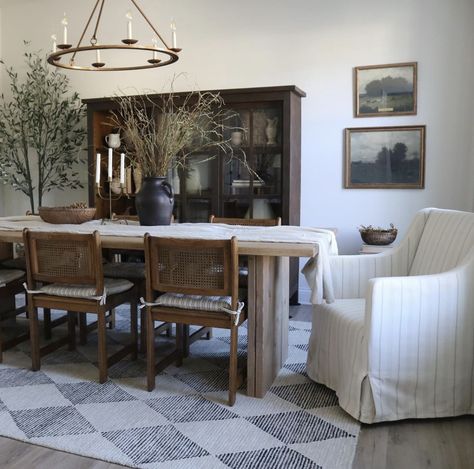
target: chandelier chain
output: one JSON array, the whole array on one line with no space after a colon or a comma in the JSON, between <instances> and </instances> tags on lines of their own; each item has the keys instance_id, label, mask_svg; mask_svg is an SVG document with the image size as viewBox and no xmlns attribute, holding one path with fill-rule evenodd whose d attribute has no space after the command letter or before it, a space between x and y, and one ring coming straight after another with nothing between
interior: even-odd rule
<instances>
[{"instance_id":1,"label":"chandelier chain","mask_svg":"<svg viewBox=\"0 0 474 469\"><path fill-rule=\"evenodd\" d=\"M131 0L131 1L135 6L140 13L148 24L158 37L166 48L169 49L169 47L161 35L154 26L136 2L135 0Z\"/></svg>"},{"instance_id":2,"label":"chandelier chain","mask_svg":"<svg viewBox=\"0 0 474 469\"><path fill-rule=\"evenodd\" d=\"M102 1L97 19L97 20L93 34L93 35L91 38L91 45L93 40L95 42L92 44L97 44L97 35L98 29L100 22L103 9L105 2L105 0L102 0Z\"/></svg>"}]
</instances>

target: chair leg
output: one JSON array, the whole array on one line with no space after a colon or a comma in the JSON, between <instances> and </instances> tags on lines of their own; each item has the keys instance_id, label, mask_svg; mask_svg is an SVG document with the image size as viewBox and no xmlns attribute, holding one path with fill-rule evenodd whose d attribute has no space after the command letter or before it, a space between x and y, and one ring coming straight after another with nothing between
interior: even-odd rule
<instances>
[{"instance_id":1,"label":"chair leg","mask_svg":"<svg viewBox=\"0 0 474 469\"><path fill-rule=\"evenodd\" d=\"M146 339L147 347L147 387L148 391L152 391L155 387L155 349L154 338L155 332L154 327L154 323L151 312L147 306L146 311L146 327L147 341Z\"/></svg>"},{"instance_id":2,"label":"chair leg","mask_svg":"<svg viewBox=\"0 0 474 469\"><path fill-rule=\"evenodd\" d=\"M106 325L105 312L101 310L98 314L98 354L99 376L99 382L103 383L107 381L107 355L106 332Z\"/></svg>"},{"instance_id":3,"label":"chair leg","mask_svg":"<svg viewBox=\"0 0 474 469\"><path fill-rule=\"evenodd\" d=\"M110 312L110 320L108 324L108 328L110 329L114 329L116 324L116 313L115 309L112 309Z\"/></svg>"},{"instance_id":4,"label":"chair leg","mask_svg":"<svg viewBox=\"0 0 474 469\"><path fill-rule=\"evenodd\" d=\"M230 330L231 332L229 370L229 406L233 406L235 402L236 396L238 376L238 356L237 352L238 348L238 327L233 324Z\"/></svg>"},{"instance_id":5,"label":"chair leg","mask_svg":"<svg viewBox=\"0 0 474 469\"><path fill-rule=\"evenodd\" d=\"M147 345L147 321L146 308L142 308L140 312L140 344L139 349L140 353L146 353Z\"/></svg>"},{"instance_id":6,"label":"chair leg","mask_svg":"<svg viewBox=\"0 0 474 469\"><path fill-rule=\"evenodd\" d=\"M172 336L172 323L168 323L166 330L166 337L168 337L168 338Z\"/></svg>"},{"instance_id":7,"label":"chair leg","mask_svg":"<svg viewBox=\"0 0 474 469\"><path fill-rule=\"evenodd\" d=\"M79 316L79 341L80 345L85 345L87 342L87 313L80 313Z\"/></svg>"},{"instance_id":8,"label":"chair leg","mask_svg":"<svg viewBox=\"0 0 474 469\"><path fill-rule=\"evenodd\" d=\"M138 344L138 323L137 325L138 318L138 314L137 301L133 299L130 305L131 315L131 335L133 348L131 356L132 360L137 360Z\"/></svg>"},{"instance_id":9,"label":"chair leg","mask_svg":"<svg viewBox=\"0 0 474 469\"><path fill-rule=\"evenodd\" d=\"M183 345L182 350L183 348L183 355L185 359L189 356L190 344L189 338L190 334L190 326L188 325L184 325L183 328ZM178 335L178 330L176 333L177 337Z\"/></svg>"},{"instance_id":10,"label":"chair leg","mask_svg":"<svg viewBox=\"0 0 474 469\"><path fill-rule=\"evenodd\" d=\"M33 307L31 300L28 305L29 326L30 334L31 353L32 363L32 370L37 372L40 368L40 349L39 334L38 313L37 308Z\"/></svg>"},{"instance_id":11,"label":"chair leg","mask_svg":"<svg viewBox=\"0 0 474 469\"><path fill-rule=\"evenodd\" d=\"M43 311L44 332L44 339L46 340L50 340L52 336L51 317L51 310L48 308L44 308Z\"/></svg>"},{"instance_id":12,"label":"chair leg","mask_svg":"<svg viewBox=\"0 0 474 469\"><path fill-rule=\"evenodd\" d=\"M176 366L182 366L183 360L184 354L185 356L186 337L189 337L189 326L181 324L176 324L176 348L178 352L178 358L176 361ZM188 343L188 352L189 350L189 341ZM187 332L186 330L187 327Z\"/></svg>"},{"instance_id":13,"label":"chair leg","mask_svg":"<svg viewBox=\"0 0 474 469\"><path fill-rule=\"evenodd\" d=\"M69 340L68 345L68 350L72 351L76 349L76 312L69 311L67 312L68 320L68 336Z\"/></svg>"}]
</instances>

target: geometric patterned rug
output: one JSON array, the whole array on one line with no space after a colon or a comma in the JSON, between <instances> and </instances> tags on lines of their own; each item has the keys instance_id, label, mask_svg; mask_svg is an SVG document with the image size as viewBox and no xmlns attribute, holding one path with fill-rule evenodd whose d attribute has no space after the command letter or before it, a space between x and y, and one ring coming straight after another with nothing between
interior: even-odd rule
<instances>
[{"instance_id":1,"label":"geometric patterned rug","mask_svg":"<svg viewBox=\"0 0 474 469\"><path fill-rule=\"evenodd\" d=\"M171 366L156 377L156 390L147 393L145 386L145 362L141 356L137 361L123 360L110 368L108 382L99 385L96 361L96 334L90 333L87 345L70 352L63 348L43 358L41 372L31 372L28 345L23 344L5 353L0 369L0 435L34 444L132 467L152 469L216 469L225 468L344 469L352 466L360 425L340 408L334 392L310 380L304 372L310 329L308 322L290 321L289 340L290 345L289 358L267 395L262 399L247 397L243 386L233 407L226 406L228 379L226 371L229 349L228 331L213 329L213 339L196 341L191 347L190 356L180 368ZM108 345L110 352L126 339L129 325L126 310L118 309L115 331L108 331ZM239 330L239 361L244 364L246 357L245 323ZM156 345L164 350L170 345L165 337L159 337Z\"/></svg>"}]
</instances>

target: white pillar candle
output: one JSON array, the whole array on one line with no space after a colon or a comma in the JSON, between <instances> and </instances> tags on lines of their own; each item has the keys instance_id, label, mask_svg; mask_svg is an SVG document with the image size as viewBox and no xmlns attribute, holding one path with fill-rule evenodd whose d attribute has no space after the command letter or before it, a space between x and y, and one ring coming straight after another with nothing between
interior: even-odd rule
<instances>
[{"instance_id":1,"label":"white pillar candle","mask_svg":"<svg viewBox=\"0 0 474 469\"><path fill-rule=\"evenodd\" d=\"M123 153L121 153L120 164L120 184L123 185L124 185L125 181L125 154Z\"/></svg>"},{"instance_id":2,"label":"white pillar candle","mask_svg":"<svg viewBox=\"0 0 474 469\"><path fill-rule=\"evenodd\" d=\"M101 61L100 49L96 49L96 62L98 63L102 62Z\"/></svg>"},{"instance_id":3,"label":"white pillar candle","mask_svg":"<svg viewBox=\"0 0 474 469\"><path fill-rule=\"evenodd\" d=\"M114 149L110 148L108 150L108 177L110 181L112 179L113 167L113 150Z\"/></svg>"},{"instance_id":4,"label":"white pillar candle","mask_svg":"<svg viewBox=\"0 0 474 469\"><path fill-rule=\"evenodd\" d=\"M152 43L154 48L156 49L157 47L158 42L156 38L152 38ZM158 59L158 53L157 51L153 51L153 59L156 60Z\"/></svg>"},{"instance_id":5,"label":"white pillar candle","mask_svg":"<svg viewBox=\"0 0 474 469\"><path fill-rule=\"evenodd\" d=\"M68 38L68 30L67 28L68 24L68 20L66 16L66 14L64 14L64 16L61 22L63 26L63 44L67 44Z\"/></svg>"},{"instance_id":6,"label":"white pillar candle","mask_svg":"<svg viewBox=\"0 0 474 469\"><path fill-rule=\"evenodd\" d=\"M99 153L97 153L96 158L96 184L99 185L100 185L101 164L101 154Z\"/></svg>"},{"instance_id":7,"label":"white pillar candle","mask_svg":"<svg viewBox=\"0 0 474 469\"><path fill-rule=\"evenodd\" d=\"M126 15L127 21L128 19L127 26L127 37L128 39L132 39L133 38L132 31L132 21L133 17L130 11L128 11Z\"/></svg>"},{"instance_id":8,"label":"white pillar candle","mask_svg":"<svg viewBox=\"0 0 474 469\"><path fill-rule=\"evenodd\" d=\"M52 51L53 53L57 52L57 37L54 33L52 36L51 34L51 39L53 40Z\"/></svg>"},{"instance_id":9,"label":"white pillar candle","mask_svg":"<svg viewBox=\"0 0 474 469\"><path fill-rule=\"evenodd\" d=\"M172 44L172 46L173 49L177 48L176 28L176 23L175 25L174 19L171 23Z\"/></svg>"}]
</instances>

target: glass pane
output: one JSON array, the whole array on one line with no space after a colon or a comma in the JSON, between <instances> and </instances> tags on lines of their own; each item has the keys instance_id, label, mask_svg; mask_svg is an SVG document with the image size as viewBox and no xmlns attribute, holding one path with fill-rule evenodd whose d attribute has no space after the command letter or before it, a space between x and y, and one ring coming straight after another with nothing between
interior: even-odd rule
<instances>
[{"instance_id":1,"label":"glass pane","mask_svg":"<svg viewBox=\"0 0 474 469\"><path fill-rule=\"evenodd\" d=\"M281 202L279 198L270 199L268 198L257 198L253 200L250 217L255 218L264 218L262 219L275 218L281 216Z\"/></svg>"},{"instance_id":2,"label":"glass pane","mask_svg":"<svg viewBox=\"0 0 474 469\"><path fill-rule=\"evenodd\" d=\"M247 154L242 147L241 148L233 149L233 153L225 155L224 164L224 194L229 195L239 194L241 195L250 193L251 183L251 172L247 162Z\"/></svg>"},{"instance_id":3,"label":"glass pane","mask_svg":"<svg viewBox=\"0 0 474 469\"><path fill-rule=\"evenodd\" d=\"M201 154L199 155L194 155L190 158L189 165L185 172L184 188L186 194L190 195L209 196L212 192L212 166L213 162L208 154Z\"/></svg>"},{"instance_id":4,"label":"glass pane","mask_svg":"<svg viewBox=\"0 0 474 469\"><path fill-rule=\"evenodd\" d=\"M195 197L186 199L186 207L183 207L182 214L184 215L180 217L180 222L208 222L211 214L211 200L203 198Z\"/></svg>"},{"instance_id":5,"label":"glass pane","mask_svg":"<svg viewBox=\"0 0 474 469\"><path fill-rule=\"evenodd\" d=\"M230 199L225 201L224 204L223 216L231 218L250 218L249 200L245 198L240 199Z\"/></svg>"},{"instance_id":6,"label":"glass pane","mask_svg":"<svg viewBox=\"0 0 474 469\"><path fill-rule=\"evenodd\" d=\"M253 142L254 146L280 146L282 142L282 114L280 108L266 108L253 111Z\"/></svg>"},{"instance_id":7,"label":"glass pane","mask_svg":"<svg viewBox=\"0 0 474 469\"><path fill-rule=\"evenodd\" d=\"M224 137L229 140L234 149L249 145L250 111L243 109L233 109L228 111L224 119Z\"/></svg>"},{"instance_id":8,"label":"glass pane","mask_svg":"<svg viewBox=\"0 0 474 469\"><path fill-rule=\"evenodd\" d=\"M268 151L267 152L257 153L255 156L255 170L256 174L254 177L253 190L253 194L260 195L264 194L269 195L276 195L281 194L281 153L275 153Z\"/></svg>"}]
</instances>

